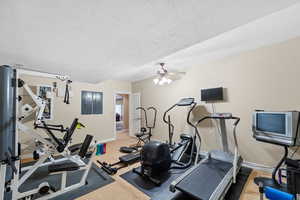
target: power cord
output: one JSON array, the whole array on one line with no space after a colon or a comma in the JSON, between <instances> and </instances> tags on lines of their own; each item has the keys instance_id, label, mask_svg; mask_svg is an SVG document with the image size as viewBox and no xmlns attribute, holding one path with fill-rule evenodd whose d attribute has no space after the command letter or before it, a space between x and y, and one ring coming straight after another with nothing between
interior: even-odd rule
<instances>
[{"instance_id":1,"label":"power cord","mask_svg":"<svg viewBox=\"0 0 300 200\"><path fill-rule=\"evenodd\" d=\"M215 125L217 128L217 129L219 136L221 136L221 132L220 128L219 123L216 122L216 119L213 120L213 121ZM212 105L212 111L214 115L216 113L216 109L214 103L210 104Z\"/></svg>"},{"instance_id":2,"label":"power cord","mask_svg":"<svg viewBox=\"0 0 300 200\"><path fill-rule=\"evenodd\" d=\"M298 146L291 155L290 158L293 158L295 154L296 154L299 149L299 146Z\"/></svg>"}]
</instances>

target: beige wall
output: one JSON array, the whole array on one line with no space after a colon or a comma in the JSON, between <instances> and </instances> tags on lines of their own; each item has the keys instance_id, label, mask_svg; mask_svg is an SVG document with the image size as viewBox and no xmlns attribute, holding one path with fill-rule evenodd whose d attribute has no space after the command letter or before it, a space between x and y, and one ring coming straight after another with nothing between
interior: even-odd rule
<instances>
[{"instance_id":1,"label":"beige wall","mask_svg":"<svg viewBox=\"0 0 300 200\"><path fill-rule=\"evenodd\" d=\"M86 134L90 134L94 135L96 140L100 141L113 139L115 136L115 120L114 95L116 91L131 91L131 83L123 81L114 81L110 80L97 84L92 84L80 82L73 82L71 86L74 96L70 100L71 104L67 105L63 103L63 97L55 97L54 102L54 108L53 112L54 116L54 120L48 122L54 124L62 124L69 127L75 117L79 118L80 122L86 125L86 128L81 129L77 129L73 136L73 143L81 142L84 138ZM83 90L103 92L103 115L81 115L81 91ZM65 87L58 81L53 79L39 78L41 77L24 76L24 75L20 77L27 83L31 86L35 86L39 84L51 85L55 81L59 84L58 87ZM24 134L20 134L22 143L29 144L32 139ZM29 121L27 124L31 125L33 121ZM20 91L25 95L24 91Z\"/></svg>"},{"instance_id":2,"label":"beige wall","mask_svg":"<svg viewBox=\"0 0 300 200\"><path fill-rule=\"evenodd\" d=\"M251 124L251 112L256 109L277 110L300 110L300 91L299 86L300 64L300 37L283 43L270 46L247 52L203 65L192 66L184 77L168 86L155 86L151 79L133 83L133 92L141 92L143 106L155 105L159 111L157 127L154 132L154 137L158 139L167 139L167 126L162 123L162 116L164 111L182 97L195 97L200 103L200 88L206 88L224 86L227 90L227 95L228 99L226 102L215 104L216 112L231 112L235 115L241 117L241 121L238 128L238 140L240 144L240 151L245 160L267 165L273 165L282 154L282 149L276 146L255 141L252 137ZM203 142L203 146L202 150L208 150L217 147L219 143L216 131L212 126L212 121L201 127L201 131ZM172 119L176 127L176 138L180 132L187 128L184 122L186 110L181 108L172 112ZM210 104L199 103L198 111L203 114L207 112L211 112L212 108ZM198 114L195 118L199 118Z\"/></svg>"}]
</instances>

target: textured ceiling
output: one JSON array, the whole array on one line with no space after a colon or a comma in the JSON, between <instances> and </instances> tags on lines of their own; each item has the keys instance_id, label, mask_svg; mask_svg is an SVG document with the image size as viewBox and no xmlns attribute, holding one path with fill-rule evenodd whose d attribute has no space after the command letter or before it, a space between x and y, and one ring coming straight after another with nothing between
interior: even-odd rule
<instances>
[{"instance_id":1,"label":"textured ceiling","mask_svg":"<svg viewBox=\"0 0 300 200\"><path fill-rule=\"evenodd\" d=\"M196 44L159 59L159 62L163 62L167 63L168 68L177 71L183 71L192 66L200 66L205 63L233 55L238 54L242 52L251 50L292 39L300 37L300 3L274 13L251 22L207 40ZM136 81L142 80L153 76L153 67L157 64L158 60L150 62L136 69L134 73L132 72L128 73L127 75L131 80ZM126 78L126 73L122 75Z\"/></svg>"},{"instance_id":2,"label":"textured ceiling","mask_svg":"<svg viewBox=\"0 0 300 200\"><path fill-rule=\"evenodd\" d=\"M24 1L10 0L0 0L0 64L23 64L28 68L48 72L70 74L74 80L93 82L97 82L109 79L137 79L137 70L142 76L146 75L139 68L145 64L160 59L180 50L209 39L254 20L295 4L299 0L242 0L238 1L234 0L128 0L121 1L117 0L28 0Z\"/></svg>"}]
</instances>

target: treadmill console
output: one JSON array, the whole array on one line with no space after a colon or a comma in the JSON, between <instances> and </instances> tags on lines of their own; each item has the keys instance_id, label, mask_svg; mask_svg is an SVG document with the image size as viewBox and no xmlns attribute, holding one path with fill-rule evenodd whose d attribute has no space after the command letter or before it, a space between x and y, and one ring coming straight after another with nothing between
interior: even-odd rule
<instances>
[{"instance_id":1,"label":"treadmill console","mask_svg":"<svg viewBox=\"0 0 300 200\"><path fill-rule=\"evenodd\" d=\"M212 113L210 116L212 117L221 118L232 118L232 113Z\"/></svg>"}]
</instances>

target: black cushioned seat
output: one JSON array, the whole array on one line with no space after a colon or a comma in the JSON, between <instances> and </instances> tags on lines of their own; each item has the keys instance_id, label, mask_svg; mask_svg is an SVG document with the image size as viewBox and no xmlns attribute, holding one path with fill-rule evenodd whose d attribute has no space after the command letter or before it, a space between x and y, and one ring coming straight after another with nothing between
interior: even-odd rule
<instances>
[{"instance_id":1,"label":"black cushioned seat","mask_svg":"<svg viewBox=\"0 0 300 200\"><path fill-rule=\"evenodd\" d=\"M72 171L77 170L81 167L76 163L72 162L65 162L63 163L56 164L50 165L48 167L48 171L51 173L55 172L68 171Z\"/></svg>"},{"instance_id":2,"label":"black cushioned seat","mask_svg":"<svg viewBox=\"0 0 300 200\"><path fill-rule=\"evenodd\" d=\"M63 139L59 138L57 138L59 142L63 142L62 143L65 141ZM53 141L49 138L44 138L44 139L49 141L49 142Z\"/></svg>"},{"instance_id":3,"label":"black cushioned seat","mask_svg":"<svg viewBox=\"0 0 300 200\"><path fill-rule=\"evenodd\" d=\"M141 137L148 134L142 132L140 133L136 133L135 136L137 137Z\"/></svg>"},{"instance_id":4,"label":"black cushioned seat","mask_svg":"<svg viewBox=\"0 0 300 200\"><path fill-rule=\"evenodd\" d=\"M73 153L74 152L75 152L81 149L82 145L82 143L78 143L80 144L75 144L68 147L68 150Z\"/></svg>"},{"instance_id":5,"label":"black cushioned seat","mask_svg":"<svg viewBox=\"0 0 300 200\"><path fill-rule=\"evenodd\" d=\"M120 147L120 152L127 153L132 153L137 150L137 148L131 147Z\"/></svg>"},{"instance_id":6,"label":"black cushioned seat","mask_svg":"<svg viewBox=\"0 0 300 200\"><path fill-rule=\"evenodd\" d=\"M129 164L134 163L140 160L140 153L138 152L136 153L130 154L119 157L119 160L123 163Z\"/></svg>"}]
</instances>

